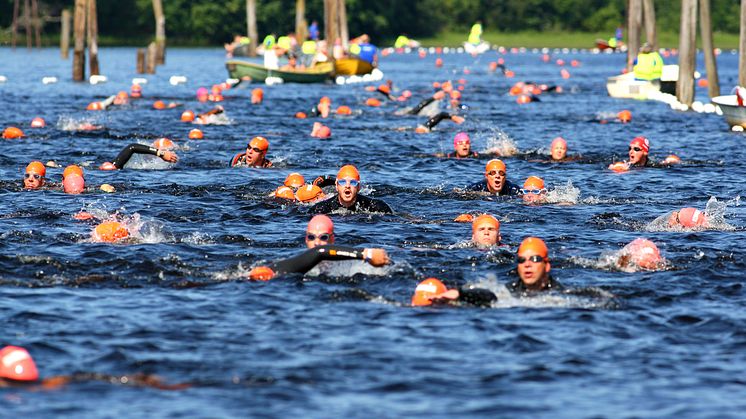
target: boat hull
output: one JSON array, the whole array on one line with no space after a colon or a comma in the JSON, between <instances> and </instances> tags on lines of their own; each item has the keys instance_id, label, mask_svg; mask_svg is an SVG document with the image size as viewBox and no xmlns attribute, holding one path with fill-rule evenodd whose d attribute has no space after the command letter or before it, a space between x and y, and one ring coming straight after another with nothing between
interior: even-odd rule
<instances>
[{"instance_id":1,"label":"boat hull","mask_svg":"<svg viewBox=\"0 0 746 419\"><path fill-rule=\"evenodd\" d=\"M659 92L675 95L678 75L678 65L668 65L664 66L662 79L658 81L635 80L633 72L607 78L607 91L610 97L621 98L645 100ZM699 77L696 73L695 79Z\"/></svg>"},{"instance_id":2,"label":"boat hull","mask_svg":"<svg viewBox=\"0 0 746 419\"><path fill-rule=\"evenodd\" d=\"M347 76L352 75L363 75L371 73L374 68L372 64L366 61L355 58L343 58L335 61L335 71L337 75L343 75Z\"/></svg>"},{"instance_id":3,"label":"boat hull","mask_svg":"<svg viewBox=\"0 0 746 419\"><path fill-rule=\"evenodd\" d=\"M333 72L333 67L331 63L318 65L310 69L294 71L269 69L261 65L239 60L228 60L226 66L230 77L242 80L249 80L253 82L263 82L269 77L275 77L280 78L286 83L323 83L330 79Z\"/></svg>"},{"instance_id":4,"label":"boat hull","mask_svg":"<svg viewBox=\"0 0 746 419\"><path fill-rule=\"evenodd\" d=\"M738 106L735 95L726 95L722 96L718 96L711 99L711 102L719 106L726 121L731 127L736 126L740 126L746 129L746 107L742 106Z\"/></svg>"}]
</instances>

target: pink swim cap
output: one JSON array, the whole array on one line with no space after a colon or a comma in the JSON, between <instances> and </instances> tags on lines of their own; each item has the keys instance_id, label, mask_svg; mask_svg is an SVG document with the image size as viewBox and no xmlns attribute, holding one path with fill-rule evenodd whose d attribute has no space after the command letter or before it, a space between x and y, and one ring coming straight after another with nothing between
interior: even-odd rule
<instances>
[{"instance_id":1,"label":"pink swim cap","mask_svg":"<svg viewBox=\"0 0 746 419\"><path fill-rule=\"evenodd\" d=\"M467 133L463 132L460 132L455 135L453 142L454 140L454 146L456 146L458 142L460 142L464 141L468 143L470 143L470 139Z\"/></svg>"},{"instance_id":2,"label":"pink swim cap","mask_svg":"<svg viewBox=\"0 0 746 419\"><path fill-rule=\"evenodd\" d=\"M550 148L554 148L556 144L563 144L566 148L567 146L566 140L561 137L557 137L555 138L554 138L550 146Z\"/></svg>"},{"instance_id":3,"label":"pink swim cap","mask_svg":"<svg viewBox=\"0 0 746 419\"><path fill-rule=\"evenodd\" d=\"M328 216L324 215L315 215L309 222L307 227L307 231L313 231L317 232L320 231L330 233L330 234L334 232L334 225L332 220Z\"/></svg>"},{"instance_id":4,"label":"pink swim cap","mask_svg":"<svg viewBox=\"0 0 746 419\"><path fill-rule=\"evenodd\" d=\"M36 381L38 378L38 371L34 362L27 350L23 348L15 346L6 346L0 350L0 377L20 381Z\"/></svg>"},{"instance_id":5,"label":"pink swim cap","mask_svg":"<svg viewBox=\"0 0 746 419\"><path fill-rule=\"evenodd\" d=\"M652 241L642 238L637 238L625 246L623 250L626 253L630 256L630 260L642 268L647 269L655 269L662 261L659 249L657 247Z\"/></svg>"},{"instance_id":6,"label":"pink swim cap","mask_svg":"<svg viewBox=\"0 0 746 419\"><path fill-rule=\"evenodd\" d=\"M70 194L80 194L84 190L85 186L85 181L82 177L75 173L71 173L64 178L63 183L64 192Z\"/></svg>"},{"instance_id":7,"label":"pink swim cap","mask_svg":"<svg viewBox=\"0 0 746 419\"><path fill-rule=\"evenodd\" d=\"M207 96L209 93L208 89L204 87L201 87L197 89L196 95L199 96Z\"/></svg>"},{"instance_id":8,"label":"pink swim cap","mask_svg":"<svg viewBox=\"0 0 746 419\"><path fill-rule=\"evenodd\" d=\"M679 223L684 227L695 227L702 226L705 222L705 214L699 210L694 208L689 207L687 208L682 208L679 212Z\"/></svg>"}]
</instances>

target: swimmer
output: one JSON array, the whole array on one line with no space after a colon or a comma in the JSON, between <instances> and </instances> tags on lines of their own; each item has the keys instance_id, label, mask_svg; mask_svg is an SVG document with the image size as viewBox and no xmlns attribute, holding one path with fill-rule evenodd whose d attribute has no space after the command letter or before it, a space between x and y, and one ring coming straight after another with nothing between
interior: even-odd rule
<instances>
[{"instance_id":1,"label":"swimmer","mask_svg":"<svg viewBox=\"0 0 746 419\"><path fill-rule=\"evenodd\" d=\"M334 225L332 220L326 215L321 214L319 215L315 215L308 223L306 231L305 242L308 249L329 244L334 244Z\"/></svg>"},{"instance_id":2,"label":"swimmer","mask_svg":"<svg viewBox=\"0 0 746 419\"><path fill-rule=\"evenodd\" d=\"M500 223L494 216L487 214L482 214L474 219L472 223L472 243L478 247L482 248L495 246L500 244L501 237L500 232Z\"/></svg>"},{"instance_id":3,"label":"swimmer","mask_svg":"<svg viewBox=\"0 0 746 419\"><path fill-rule=\"evenodd\" d=\"M405 108L396 112L397 115L410 115L431 116L435 114L439 108L441 100L445 98L445 91L439 90L430 97L423 100L417 105L412 108Z\"/></svg>"},{"instance_id":4,"label":"swimmer","mask_svg":"<svg viewBox=\"0 0 746 419\"><path fill-rule=\"evenodd\" d=\"M470 139L467 133L463 132L460 132L455 135L453 142L454 144L454 152L444 155L442 153L436 154L436 157L442 157L459 159L468 158L475 157L473 158L479 157L479 154L471 151Z\"/></svg>"},{"instance_id":5,"label":"swimmer","mask_svg":"<svg viewBox=\"0 0 746 419\"><path fill-rule=\"evenodd\" d=\"M619 253L619 257L616 262L616 266L620 269L625 270L643 270L654 271L664 267L664 261L657 246L652 241L642 238L637 238L625 246Z\"/></svg>"},{"instance_id":6,"label":"swimmer","mask_svg":"<svg viewBox=\"0 0 746 419\"><path fill-rule=\"evenodd\" d=\"M523 187L520 191L524 202L528 204L537 204L546 202L547 189L545 187L543 179L535 176L530 176L525 180Z\"/></svg>"},{"instance_id":7,"label":"swimmer","mask_svg":"<svg viewBox=\"0 0 746 419\"><path fill-rule=\"evenodd\" d=\"M517 186L506 179L506 166L500 159L493 159L486 164L485 171L485 179L467 187L466 190L471 191L485 192L501 196L515 196L519 194L520 190Z\"/></svg>"},{"instance_id":8,"label":"swimmer","mask_svg":"<svg viewBox=\"0 0 746 419\"><path fill-rule=\"evenodd\" d=\"M211 124L216 122L216 117L219 115L224 113L224 109L220 104L215 107L207 112L197 115L192 122L192 123L196 124L205 125Z\"/></svg>"},{"instance_id":9,"label":"swimmer","mask_svg":"<svg viewBox=\"0 0 746 419\"><path fill-rule=\"evenodd\" d=\"M121 151L113 162L105 162L98 168L101 170L122 170L134 154L143 154L154 155L169 163L175 163L178 161L178 157L174 152L164 149L136 143L132 143L125 147Z\"/></svg>"},{"instance_id":10,"label":"swimmer","mask_svg":"<svg viewBox=\"0 0 746 419\"><path fill-rule=\"evenodd\" d=\"M314 184L304 185L296 190L295 197L298 202L305 204L314 204L322 200L326 199L326 195L320 187Z\"/></svg>"},{"instance_id":11,"label":"swimmer","mask_svg":"<svg viewBox=\"0 0 746 419\"><path fill-rule=\"evenodd\" d=\"M517 254L517 271L520 279L512 283L508 287L511 292L517 294L527 294L537 292L542 292L556 290L563 290L563 286L550 275L551 264L548 255L548 249L543 240L535 237L528 237L520 244Z\"/></svg>"},{"instance_id":12,"label":"swimmer","mask_svg":"<svg viewBox=\"0 0 746 419\"><path fill-rule=\"evenodd\" d=\"M338 246L329 244L311 248L291 258L278 261L265 266L258 266L252 269L249 275L249 279L263 281L269 280L279 275L290 273L305 273L309 271L319 263L324 260L363 260L376 267L380 267L389 263L389 258L385 250L380 248L367 248L361 249L357 248Z\"/></svg>"},{"instance_id":13,"label":"swimmer","mask_svg":"<svg viewBox=\"0 0 746 419\"><path fill-rule=\"evenodd\" d=\"M56 376L40 379L38 370L33 359L26 349L16 346L6 346L0 350L0 388L15 387L25 387L31 389L42 389L47 390L59 388L69 383L95 381L126 384L135 386L148 387L164 390L182 390L192 386L186 383L178 384L167 384L155 375L140 373L122 376L114 376L106 374L92 373L77 373L67 376Z\"/></svg>"},{"instance_id":14,"label":"swimmer","mask_svg":"<svg viewBox=\"0 0 746 419\"><path fill-rule=\"evenodd\" d=\"M350 212L368 212L385 213L389 214L393 213L392 209L383 201L365 196L359 195L360 185L360 176L356 167L352 165L345 165L337 172L335 184L337 195L315 205L310 208L310 213L325 214L344 209Z\"/></svg>"},{"instance_id":15,"label":"swimmer","mask_svg":"<svg viewBox=\"0 0 746 419\"><path fill-rule=\"evenodd\" d=\"M327 118L331 110L331 100L328 96L323 96L319 101L317 105L313 107L309 113L312 116L317 117L319 116L323 118Z\"/></svg>"},{"instance_id":16,"label":"swimmer","mask_svg":"<svg viewBox=\"0 0 746 419\"><path fill-rule=\"evenodd\" d=\"M550 152L552 160L557 161L561 161L565 160L567 151L567 144L566 140L561 137L556 137L552 142L550 146Z\"/></svg>"},{"instance_id":17,"label":"swimmer","mask_svg":"<svg viewBox=\"0 0 746 419\"><path fill-rule=\"evenodd\" d=\"M707 215L703 212L695 208L688 207L672 212L668 219L668 223L669 227L676 227L686 229L697 229L706 228L708 225Z\"/></svg>"},{"instance_id":18,"label":"swimmer","mask_svg":"<svg viewBox=\"0 0 746 419\"><path fill-rule=\"evenodd\" d=\"M376 90L377 92L381 94L388 99L392 101L396 101L396 97L394 97L391 93L391 84L381 84ZM389 82L391 82L390 79Z\"/></svg>"},{"instance_id":19,"label":"swimmer","mask_svg":"<svg viewBox=\"0 0 746 419\"><path fill-rule=\"evenodd\" d=\"M33 190L40 189L45 186L45 182L46 168L42 162L38 161L33 161L26 166L23 182L24 189Z\"/></svg>"},{"instance_id":20,"label":"swimmer","mask_svg":"<svg viewBox=\"0 0 746 419\"><path fill-rule=\"evenodd\" d=\"M438 124L445 119L449 119L455 123L460 124L464 122L465 118L455 114L451 114L446 112L440 112L431 118L423 125L418 125L415 132L420 133L428 133Z\"/></svg>"},{"instance_id":21,"label":"swimmer","mask_svg":"<svg viewBox=\"0 0 746 419\"><path fill-rule=\"evenodd\" d=\"M436 278L428 278L417 285L416 289L411 301L412 306L448 305L463 306L490 307L492 303L497 301L497 297L491 290L469 287L461 287L454 289L448 289L441 281Z\"/></svg>"},{"instance_id":22,"label":"swimmer","mask_svg":"<svg viewBox=\"0 0 746 419\"><path fill-rule=\"evenodd\" d=\"M629 160L628 162L630 166L639 167L649 166L650 162L648 158L649 148L649 141L646 137L638 136L633 139L630 143L629 148Z\"/></svg>"},{"instance_id":23,"label":"swimmer","mask_svg":"<svg viewBox=\"0 0 746 419\"><path fill-rule=\"evenodd\" d=\"M230 165L232 167L254 167L267 168L272 167L272 162L265 158L269 147L269 143L267 139L263 137L257 136L252 139L247 145L246 152L235 155L232 159Z\"/></svg>"}]
</instances>

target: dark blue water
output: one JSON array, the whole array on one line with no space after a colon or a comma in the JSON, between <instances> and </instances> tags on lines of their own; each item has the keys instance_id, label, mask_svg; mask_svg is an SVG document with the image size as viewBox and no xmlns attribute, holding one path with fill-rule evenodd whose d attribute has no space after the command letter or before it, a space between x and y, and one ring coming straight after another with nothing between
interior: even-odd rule
<instances>
[{"instance_id":1,"label":"dark blue water","mask_svg":"<svg viewBox=\"0 0 746 419\"><path fill-rule=\"evenodd\" d=\"M542 417L736 417L743 411L746 359L743 210L737 199L746 184L746 151L741 134L731 133L721 116L676 112L662 103L614 100L607 96L604 81L623 67L623 55L553 54L553 58L581 60L564 81L556 64L542 63L538 53L505 54L506 66L517 73L512 81L488 72L488 62L499 58L494 51L475 59L465 54L446 54L442 70L434 67L435 56L395 55L383 59L381 68L398 89L411 89L415 102L431 93L431 82L466 78L467 121L462 127L443 121L432 134L418 135L412 129L425 118L393 116L395 105L366 109L364 85L265 85L265 103L251 106L249 87L225 92L229 124L203 127L205 140L186 140L191 125L178 122L185 107L202 113L212 106L196 102L193 92L227 77L219 50L174 49L144 88L145 99L103 113L84 112L86 104L128 88L134 75L135 49L103 49L99 61L110 82L96 85L70 83L71 62L59 60L58 50L33 51L0 49L0 73L9 79L0 86L0 126L22 126L29 138L3 141L0 156L0 343L28 347L43 376L88 372L117 375L148 373L195 386L175 392L93 381L72 384L57 391L0 390L0 405L7 416L162 417L310 416L315 417L521 416ZM360 167L365 193L386 200L396 215L334 215L338 244L386 247L395 264L382 270L352 262L329 265L306 276L289 276L258 284L245 280L252 265L298 253L309 216L304 208L281 205L265 198L290 172L299 171L308 178L333 173L346 162ZM502 237L512 250L525 236L536 235L548 241L554 277L581 295L526 299L512 298L502 285L516 278L510 254L480 251L463 245L470 236L470 226L450 221L462 212L490 212L502 220ZM509 180L520 183L529 175L542 176L560 203L537 206L459 194L452 190L483 178L485 160L446 160L428 156L450 150L454 133L469 131L475 150L515 145L519 153L506 159ZM453 286L476 282L497 292L501 299L492 309L407 307L416 283L433 275ZM37 160L87 164L86 181L94 188L82 195L20 190L20 179L27 162ZM149 143L162 135L177 140L181 160L174 168L146 159L131 162L136 168L111 173L94 170L131 142ZM665 271L628 273L606 268L603 259L638 236L655 240L669 264ZM699 232L661 231L650 223L660 215L687 205L704 209L712 196L725 206L725 223ZM652 140L651 156L661 159L673 151L684 160L677 168L640 170L620 175L606 170L608 163L625 158L628 141L640 134ZM91 224L71 219L81 209L126 217L138 231L127 245L91 243ZM308 137L313 120L294 120L293 113L309 110L322 94L357 111L354 117L330 117L331 141ZM267 136L275 169L230 169L226 163L255 135ZM563 85L565 92L522 107L506 92L517 79ZM547 163L545 154L552 137L563 135L579 162ZM727 52L719 57L723 91L736 84L737 57ZM624 109L632 111L631 124L595 122ZM161 111L150 109L154 99L185 103L183 108ZM85 134L71 129L85 121L105 127ZM49 127L35 130L27 126L34 116L45 117ZM104 182L114 185L118 192L108 195L95 189ZM171 75L186 75L186 85L170 86ZM62 169L48 169L48 177L58 183ZM58 84L42 85L44 76L58 76ZM698 100L706 100L706 90L697 88Z\"/></svg>"}]
</instances>

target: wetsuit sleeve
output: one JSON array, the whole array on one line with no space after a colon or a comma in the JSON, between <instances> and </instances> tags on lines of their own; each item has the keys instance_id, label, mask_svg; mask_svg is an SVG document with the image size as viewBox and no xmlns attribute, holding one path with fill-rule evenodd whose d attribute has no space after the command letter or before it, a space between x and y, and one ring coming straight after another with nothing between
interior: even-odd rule
<instances>
[{"instance_id":1,"label":"wetsuit sleeve","mask_svg":"<svg viewBox=\"0 0 746 419\"><path fill-rule=\"evenodd\" d=\"M425 107L431 103L436 100L433 96L429 98L423 100L417 105L408 112L409 114L416 115Z\"/></svg>"},{"instance_id":2,"label":"wetsuit sleeve","mask_svg":"<svg viewBox=\"0 0 746 419\"><path fill-rule=\"evenodd\" d=\"M444 119L450 118L451 116L449 113L445 112L440 112L428 120L424 125L426 128L431 129L441 122Z\"/></svg>"},{"instance_id":3,"label":"wetsuit sleeve","mask_svg":"<svg viewBox=\"0 0 746 419\"><path fill-rule=\"evenodd\" d=\"M328 214L341 207L337 198L337 195L335 195L330 198L324 201L318 203L309 208L309 214Z\"/></svg>"},{"instance_id":4,"label":"wetsuit sleeve","mask_svg":"<svg viewBox=\"0 0 746 419\"><path fill-rule=\"evenodd\" d=\"M116 158L113 163L118 169L123 169L124 167L131 158L133 154L144 154L157 155L159 149L141 144L134 143L130 144L123 149Z\"/></svg>"},{"instance_id":5,"label":"wetsuit sleeve","mask_svg":"<svg viewBox=\"0 0 746 419\"><path fill-rule=\"evenodd\" d=\"M334 186L336 182L336 176L332 175L327 175L323 176L320 176L315 179L314 179L313 183L321 188L323 188L329 186Z\"/></svg>"},{"instance_id":6,"label":"wetsuit sleeve","mask_svg":"<svg viewBox=\"0 0 746 419\"><path fill-rule=\"evenodd\" d=\"M487 181L483 180L466 187L466 190L471 191L488 191L487 187L486 182Z\"/></svg>"},{"instance_id":7,"label":"wetsuit sleeve","mask_svg":"<svg viewBox=\"0 0 746 419\"><path fill-rule=\"evenodd\" d=\"M518 186L511 182L506 180L506 181L501 191L500 190L500 195L507 196L511 196L520 195L520 189Z\"/></svg>"},{"instance_id":8,"label":"wetsuit sleeve","mask_svg":"<svg viewBox=\"0 0 746 419\"><path fill-rule=\"evenodd\" d=\"M486 289L478 288L473 289L460 287L458 290L459 292L459 301L469 305L483 307L489 307L492 303L497 301L497 296L491 291Z\"/></svg>"},{"instance_id":9,"label":"wetsuit sleeve","mask_svg":"<svg viewBox=\"0 0 746 419\"><path fill-rule=\"evenodd\" d=\"M269 267L277 274L286 273L306 273L323 260L346 260L355 259L364 260L364 249L358 249L350 247L331 245L325 245L309 249L291 258L282 260L274 263Z\"/></svg>"}]
</instances>

